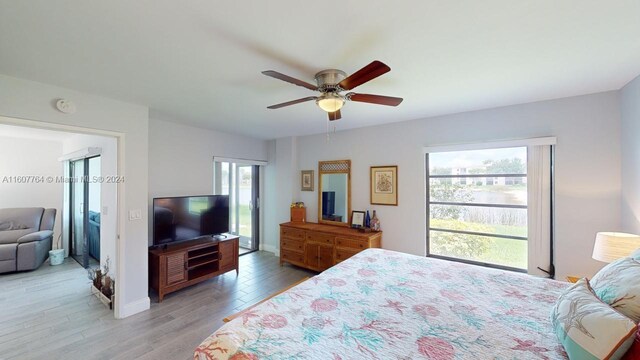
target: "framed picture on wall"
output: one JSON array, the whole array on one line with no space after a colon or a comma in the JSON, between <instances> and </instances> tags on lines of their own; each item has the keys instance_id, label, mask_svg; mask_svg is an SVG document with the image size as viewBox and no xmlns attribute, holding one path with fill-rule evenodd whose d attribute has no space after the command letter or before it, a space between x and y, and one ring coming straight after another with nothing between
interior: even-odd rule
<instances>
[{"instance_id":1,"label":"framed picture on wall","mask_svg":"<svg viewBox=\"0 0 640 360\"><path fill-rule=\"evenodd\" d=\"M376 205L389 205L398 206L398 186L397 181L398 177L397 170L397 166L372 166L370 169L370 203Z\"/></svg>"},{"instance_id":2,"label":"framed picture on wall","mask_svg":"<svg viewBox=\"0 0 640 360\"><path fill-rule=\"evenodd\" d=\"M301 191L314 191L314 171L312 170L302 170L301 173Z\"/></svg>"}]
</instances>

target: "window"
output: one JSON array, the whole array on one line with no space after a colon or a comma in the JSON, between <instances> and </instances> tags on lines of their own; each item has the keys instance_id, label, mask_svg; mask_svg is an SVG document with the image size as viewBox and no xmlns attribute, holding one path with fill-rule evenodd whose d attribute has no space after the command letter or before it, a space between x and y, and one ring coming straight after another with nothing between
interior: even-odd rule
<instances>
[{"instance_id":1,"label":"window","mask_svg":"<svg viewBox=\"0 0 640 360\"><path fill-rule=\"evenodd\" d=\"M512 147L508 148L439 152L426 154L427 170L427 209L428 213L427 226L427 255L437 257L520 271L526 271L528 267L528 234L527 147Z\"/></svg>"}]
</instances>

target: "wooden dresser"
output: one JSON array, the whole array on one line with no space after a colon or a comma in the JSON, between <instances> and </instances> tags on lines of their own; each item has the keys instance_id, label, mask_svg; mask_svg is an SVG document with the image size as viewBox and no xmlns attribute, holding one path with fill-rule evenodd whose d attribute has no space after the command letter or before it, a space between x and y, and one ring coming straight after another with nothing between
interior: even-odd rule
<instances>
[{"instance_id":1,"label":"wooden dresser","mask_svg":"<svg viewBox=\"0 0 640 360\"><path fill-rule=\"evenodd\" d=\"M381 248L382 232L361 233L357 230L345 227L312 223L298 223L290 222L280 224L280 265L285 262L317 271L322 271L346 259L367 248Z\"/></svg>"},{"instance_id":2,"label":"wooden dresser","mask_svg":"<svg viewBox=\"0 0 640 360\"><path fill-rule=\"evenodd\" d=\"M239 241L238 236L230 236L223 240L215 240L211 238L200 239L176 244L165 249L157 248L149 250L149 286L158 293L158 299L160 303L166 294L176 291L235 269L238 273Z\"/></svg>"}]
</instances>

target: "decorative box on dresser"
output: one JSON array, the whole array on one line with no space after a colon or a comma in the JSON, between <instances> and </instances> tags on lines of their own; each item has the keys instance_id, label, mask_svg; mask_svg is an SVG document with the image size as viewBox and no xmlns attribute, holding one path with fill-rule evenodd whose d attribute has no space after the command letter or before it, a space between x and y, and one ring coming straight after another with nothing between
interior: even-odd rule
<instances>
[{"instance_id":1,"label":"decorative box on dresser","mask_svg":"<svg viewBox=\"0 0 640 360\"><path fill-rule=\"evenodd\" d=\"M166 294L179 290L235 269L238 273L239 241L238 236L228 236L225 240L216 240L209 237L175 244L165 248L154 248L149 250L149 286L158 293L158 299L160 303Z\"/></svg>"},{"instance_id":2,"label":"decorative box on dresser","mask_svg":"<svg viewBox=\"0 0 640 360\"><path fill-rule=\"evenodd\" d=\"M289 222L280 224L280 264L287 263L317 271L322 271L350 257L367 248L381 248L382 232L362 233L355 229L339 226L310 223Z\"/></svg>"}]
</instances>

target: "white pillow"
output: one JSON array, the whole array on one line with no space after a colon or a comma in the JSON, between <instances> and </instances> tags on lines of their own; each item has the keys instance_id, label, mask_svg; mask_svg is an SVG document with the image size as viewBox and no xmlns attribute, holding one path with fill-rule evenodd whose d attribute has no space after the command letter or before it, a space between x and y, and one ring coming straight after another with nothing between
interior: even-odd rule
<instances>
[{"instance_id":1,"label":"white pillow","mask_svg":"<svg viewBox=\"0 0 640 360\"><path fill-rule=\"evenodd\" d=\"M629 256L635 260L640 261L640 248L638 249L637 249Z\"/></svg>"},{"instance_id":2,"label":"white pillow","mask_svg":"<svg viewBox=\"0 0 640 360\"><path fill-rule=\"evenodd\" d=\"M640 262L628 257L617 260L607 265L603 268L591 279L590 284L598 298L632 320L636 323L640 322Z\"/></svg>"},{"instance_id":3,"label":"white pillow","mask_svg":"<svg viewBox=\"0 0 640 360\"><path fill-rule=\"evenodd\" d=\"M621 358L627 351L633 343L637 329L637 324L598 299L593 292L586 279L581 279L564 292L558 299L551 312L551 321L557 337L564 347L570 359L605 359L616 360Z\"/></svg>"}]
</instances>

